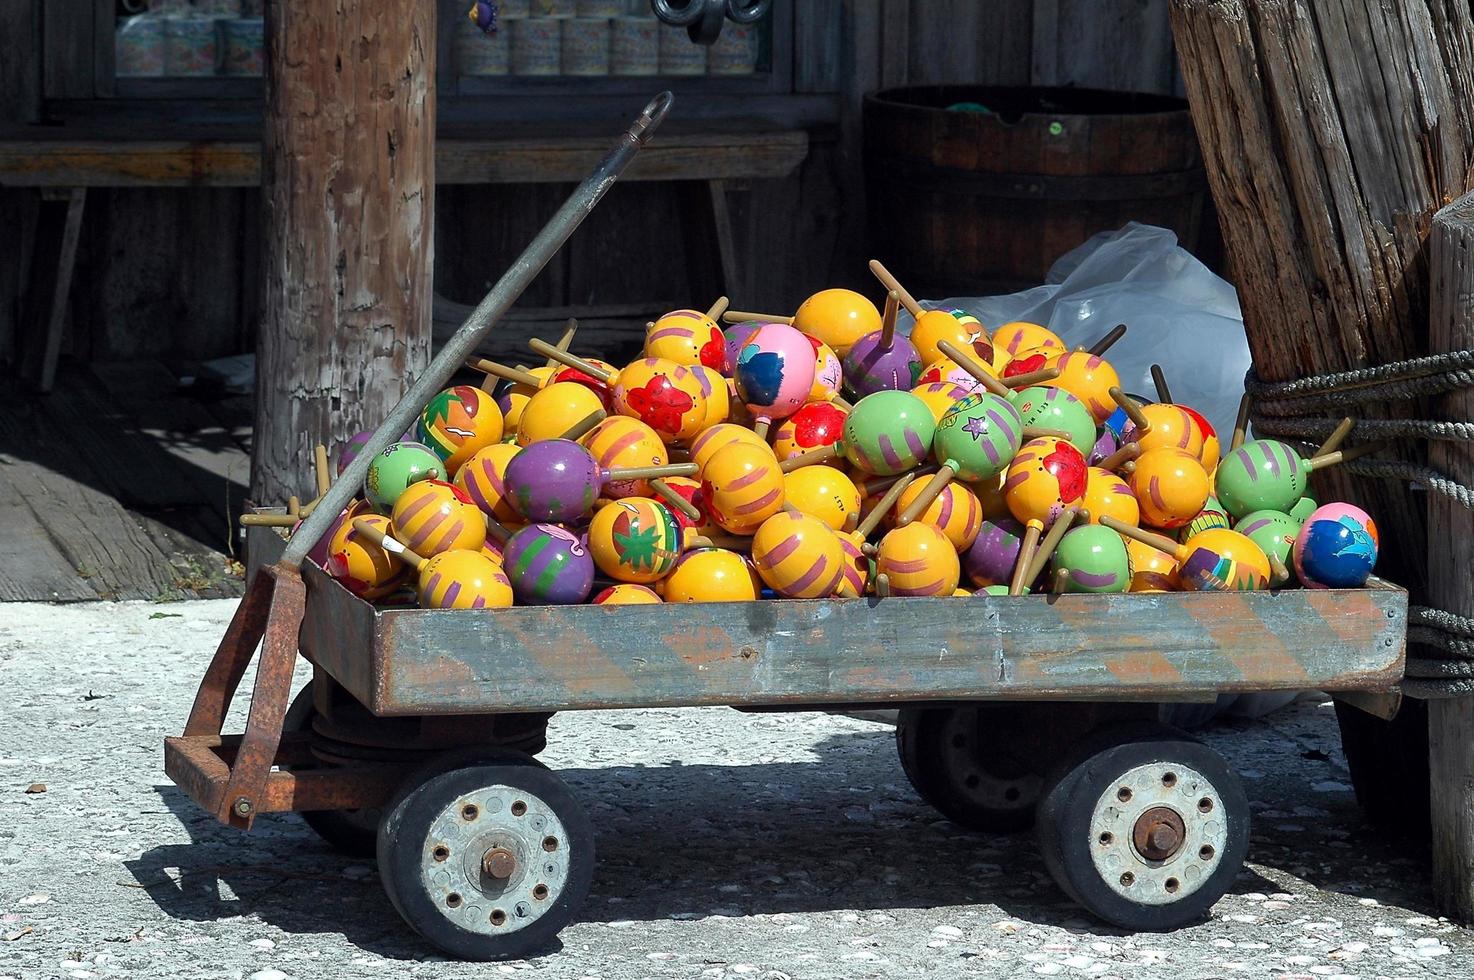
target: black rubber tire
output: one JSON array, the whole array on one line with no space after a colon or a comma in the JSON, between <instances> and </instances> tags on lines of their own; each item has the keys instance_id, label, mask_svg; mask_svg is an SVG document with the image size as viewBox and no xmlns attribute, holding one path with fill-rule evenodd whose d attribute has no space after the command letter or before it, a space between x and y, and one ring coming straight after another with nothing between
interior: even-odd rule
<instances>
[{"instance_id":1,"label":"black rubber tire","mask_svg":"<svg viewBox=\"0 0 1474 980\"><path fill-rule=\"evenodd\" d=\"M356 810L319 810L298 812L306 824L334 848L343 853L354 857L371 858L376 854L377 832L382 813L376 807ZM313 701L313 687L310 681L299 693L288 708L283 725L283 732L310 731L316 711Z\"/></svg>"},{"instance_id":2,"label":"black rubber tire","mask_svg":"<svg viewBox=\"0 0 1474 980\"><path fill-rule=\"evenodd\" d=\"M390 901L407 923L427 941L449 954L462 959L484 961L523 958L554 946L558 932L571 922L589 893L595 864L594 837L589 818L563 780L532 757L509 750L468 749L439 756L406 781L388 805L378 833L377 849L380 877ZM431 829L437 817L461 797L489 785L507 785L526 790L548 804L563 825L569 850L568 878L550 907L532 923L518 930L497 935L472 932L446 918L437 899L427 893L421 882L421 866Z\"/></svg>"},{"instance_id":3,"label":"black rubber tire","mask_svg":"<svg viewBox=\"0 0 1474 980\"><path fill-rule=\"evenodd\" d=\"M1427 711L1427 701L1404 699L1395 718L1388 721L1336 700L1335 710L1355 795L1369 823L1388 834L1426 841L1430 822L1430 782Z\"/></svg>"},{"instance_id":4,"label":"black rubber tire","mask_svg":"<svg viewBox=\"0 0 1474 980\"><path fill-rule=\"evenodd\" d=\"M1234 883L1246 857L1250 832L1250 809L1239 780L1218 753L1177 730L1154 724L1131 724L1105 727L1090 733L1051 773L1039 804L1037 826L1041 855L1052 877L1070 897L1108 924L1135 931L1170 931L1201 920ZM1207 778L1217 791L1226 823L1226 838L1215 869L1196 890L1176 901L1156 905L1132 901L1111 888L1100 876L1091 854L1095 845L1091 824L1096 801L1125 773L1138 766L1154 763L1173 763L1193 768ZM1197 820L1195 814L1187 813L1187 821Z\"/></svg>"},{"instance_id":5,"label":"black rubber tire","mask_svg":"<svg viewBox=\"0 0 1474 980\"><path fill-rule=\"evenodd\" d=\"M996 833L1010 833L1028 829L1035 820L1035 808L1044 782L1026 760L1010 749L1009 732L1015 730L1010 705L981 703L942 707L902 708L896 727L897 748L904 773L922 799L948 819L969 830Z\"/></svg>"}]
</instances>

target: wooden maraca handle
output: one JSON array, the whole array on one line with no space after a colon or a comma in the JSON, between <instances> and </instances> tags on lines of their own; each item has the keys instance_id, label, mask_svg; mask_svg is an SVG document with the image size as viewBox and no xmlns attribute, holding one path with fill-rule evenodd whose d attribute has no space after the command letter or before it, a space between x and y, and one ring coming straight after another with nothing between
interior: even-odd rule
<instances>
[{"instance_id":1,"label":"wooden maraca handle","mask_svg":"<svg viewBox=\"0 0 1474 980\"><path fill-rule=\"evenodd\" d=\"M916 474L911 472L904 475L891 486L881 498L871 512L864 516L855 531L863 541L872 534L883 518L894 506L906 489L916 478Z\"/></svg>"},{"instance_id":2,"label":"wooden maraca handle","mask_svg":"<svg viewBox=\"0 0 1474 980\"><path fill-rule=\"evenodd\" d=\"M1241 447L1245 441L1248 425L1251 402L1251 396L1246 392L1241 398L1229 450L1234 451Z\"/></svg>"},{"instance_id":3,"label":"wooden maraca handle","mask_svg":"<svg viewBox=\"0 0 1474 980\"><path fill-rule=\"evenodd\" d=\"M1033 563L1033 558L1043 529L1042 522L1032 519L1027 524L1020 550L1015 566L1014 574L1009 587L1009 596L1023 595L1030 581L1027 574Z\"/></svg>"},{"instance_id":4,"label":"wooden maraca handle","mask_svg":"<svg viewBox=\"0 0 1474 980\"><path fill-rule=\"evenodd\" d=\"M693 476L699 472L699 467L694 463L670 463L670 464L635 467L617 467L604 471L605 480L627 481L672 476Z\"/></svg>"},{"instance_id":5,"label":"wooden maraca handle","mask_svg":"<svg viewBox=\"0 0 1474 980\"><path fill-rule=\"evenodd\" d=\"M927 463L905 473L882 477L875 477L865 480L856 482L856 487L860 492L863 499L878 493L882 493L900 480L908 476L919 478L925 476L930 476L938 471L939 467L937 463Z\"/></svg>"},{"instance_id":6,"label":"wooden maraca handle","mask_svg":"<svg viewBox=\"0 0 1474 980\"><path fill-rule=\"evenodd\" d=\"M1038 438L1052 438L1069 441L1071 435L1067 431L1046 427L1027 425L1022 428L1021 432L1022 438L1026 441Z\"/></svg>"},{"instance_id":7,"label":"wooden maraca handle","mask_svg":"<svg viewBox=\"0 0 1474 980\"><path fill-rule=\"evenodd\" d=\"M314 465L317 494L319 498L325 495L330 488L332 480L326 447L321 444L316 444L314 451Z\"/></svg>"},{"instance_id":8,"label":"wooden maraca handle","mask_svg":"<svg viewBox=\"0 0 1474 980\"><path fill-rule=\"evenodd\" d=\"M917 519L940 494L954 478L956 471L950 462L944 462L918 495L898 517L896 523L896 527L903 527Z\"/></svg>"},{"instance_id":9,"label":"wooden maraca handle","mask_svg":"<svg viewBox=\"0 0 1474 980\"><path fill-rule=\"evenodd\" d=\"M1288 569L1280 558L1275 554L1268 554L1268 559L1271 569L1271 573L1269 581L1272 588L1278 588L1290 580L1291 575Z\"/></svg>"},{"instance_id":10,"label":"wooden maraca handle","mask_svg":"<svg viewBox=\"0 0 1474 980\"><path fill-rule=\"evenodd\" d=\"M662 480L658 478L649 479L650 488L661 500L693 521L701 521L703 516L699 509L689 500L677 492Z\"/></svg>"},{"instance_id":11,"label":"wooden maraca handle","mask_svg":"<svg viewBox=\"0 0 1474 980\"><path fill-rule=\"evenodd\" d=\"M875 593L876 597L882 599L890 597L891 593L889 577L887 573L881 572L876 577L874 585Z\"/></svg>"},{"instance_id":12,"label":"wooden maraca handle","mask_svg":"<svg viewBox=\"0 0 1474 980\"><path fill-rule=\"evenodd\" d=\"M257 513L244 513L239 516L239 524L244 527L292 527L299 521L295 518L288 514Z\"/></svg>"},{"instance_id":13,"label":"wooden maraca handle","mask_svg":"<svg viewBox=\"0 0 1474 980\"><path fill-rule=\"evenodd\" d=\"M729 300L727 296L723 295L717 298L706 311L707 318L714 321L718 319L729 306Z\"/></svg>"},{"instance_id":14,"label":"wooden maraca handle","mask_svg":"<svg viewBox=\"0 0 1474 980\"><path fill-rule=\"evenodd\" d=\"M419 571L427 560L410 549L402 543L362 518L356 518L353 522L353 529L392 555Z\"/></svg>"},{"instance_id":15,"label":"wooden maraca handle","mask_svg":"<svg viewBox=\"0 0 1474 980\"><path fill-rule=\"evenodd\" d=\"M1062 595L1066 593L1069 580L1069 570L1065 568L1058 568L1050 582L1050 592L1055 595Z\"/></svg>"},{"instance_id":16,"label":"wooden maraca handle","mask_svg":"<svg viewBox=\"0 0 1474 980\"><path fill-rule=\"evenodd\" d=\"M1185 550L1178 542L1170 538L1127 524L1107 515L1102 515L1098 520L1100 524L1122 535L1133 539L1180 560L1181 552Z\"/></svg>"},{"instance_id":17,"label":"wooden maraca handle","mask_svg":"<svg viewBox=\"0 0 1474 980\"><path fill-rule=\"evenodd\" d=\"M1340 450L1324 455L1314 457L1306 462L1306 468L1312 472L1335 465L1355 460L1390 447L1390 443L1384 441L1369 444L1348 450Z\"/></svg>"},{"instance_id":18,"label":"wooden maraca handle","mask_svg":"<svg viewBox=\"0 0 1474 980\"><path fill-rule=\"evenodd\" d=\"M576 442L607 418L607 413L602 409L596 409L565 431L560 438Z\"/></svg>"},{"instance_id":19,"label":"wooden maraca handle","mask_svg":"<svg viewBox=\"0 0 1474 980\"><path fill-rule=\"evenodd\" d=\"M956 363L991 393L1005 398L1012 393L1012 390L990 374L972 357L962 351L950 341L944 339L937 342L938 349Z\"/></svg>"},{"instance_id":20,"label":"wooden maraca handle","mask_svg":"<svg viewBox=\"0 0 1474 980\"><path fill-rule=\"evenodd\" d=\"M752 546L752 538L748 538L730 535L719 535L709 536L693 534L686 538L684 543L686 548L711 547L737 551L750 551Z\"/></svg>"},{"instance_id":21,"label":"wooden maraca handle","mask_svg":"<svg viewBox=\"0 0 1474 980\"><path fill-rule=\"evenodd\" d=\"M1150 372L1157 395L1160 404L1173 404L1171 393L1160 365L1154 363L1150 367Z\"/></svg>"},{"instance_id":22,"label":"wooden maraca handle","mask_svg":"<svg viewBox=\"0 0 1474 980\"><path fill-rule=\"evenodd\" d=\"M1138 438L1147 434L1151 431L1151 425L1142 412L1141 407L1118 387L1113 387L1107 389L1111 398L1128 416L1136 428L1135 434Z\"/></svg>"},{"instance_id":23,"label":"wooden maraca handle","mask_svg":"<svg viewBox=\"0 0 1474 980\"><path fill-rule=\"evenodd\" d=\"M925 311L916 300L899 282L879 260L871 259L868 264L871 271L887 290L895 292L902 305L915 317L920 317Z\"/></svg>"},{"instance_id":24,"label":"wooden maraca handle","mask_svg":"<svg viewBox=\"0 0 1474 980\"><path fill-rule=\"evenodd\" d=\"M1139 443L1134 441L1126 443L1095 465L1099 468L1113 471L1138 458L1142 451Z\"/></svg>"},{"instance_id":25,"label":"wooden maraca handle","mask_svg":"<svg viewBox=\"0 0 1474 980\"><path fill-rule=\"evenodd\" d=\"M894 336L899 309L899 294L893 289L888 292L882 316L881 337L879 349L885 351L891 350L893 346Z\"/></svg>"},{"instance_id":26,"label":"wooden maraca handle","mask_svg":"<svg viewBox=\"0 0 1474 980\"><path fill-rule=\"evenodd\" d=\"M471 358L465 364L473 370L479 371L489 376L507 380L536 389L540 388L543 382L537 376L525 371L482 358Z\"/></svg>"},{"instance_id":27,"label":"wooden maraca handle","mask_svg":"<svg viewBox=\"0 0 1474 980\"><path fill-rule=\"evenodd\" d=\"M794 317L741 311L728 310L721 315L722 322L727 323L753 322L774 323L789 325L793 323Z\"/></svg>"},{"instance_id":28,"label":"wooden maraca handle","mask_svg":"<svg viewBox=\"0 0 1474 980\"><path fill-rule=\"evenodd\" d=\"M838 443L832 443L791 457L780 462L779 467L781 472L788 473L808 465L822 463L832 459L838 458L841 454Z\"/></svg>"},{"instance_id":29,"label":"wooden maraca handle","mask_svg":"<svg viewBox=\"0 0 1474 980\"><path fill-rule=\"evenodd\" d=\"M560 338L556 346L560 350L567 352L570 348L578 328L577 318L570 317L567 321L564 334ZM556 368L559 362L549 357L545 366L550 369Z\"/></svg>"},{"instance_id":30,"label":"wooden maraca handle","mask_svg":"<svg viewBox=\"0 0 1474 980\"><path fill-rule=\"evenodd\" d=\"M557 362L576 369L605 384L610 383L615 375L584 359L562 350L538 338L531 338L528 345L533 351Z\"/></svg>"},{"instance_id":31,"label":"wooden maraca handle","mask_svg":"<svg viewBox=\"0 0 1474 980\"><path fill-rule=\"evenodd\" d=\"M1057 367L1047 367L1035 371L1002 379L1002 383L1010 390L1021 390L1048 381L1053 380L1059 376L1060 372Z\"/></svg>"},{"instance_id":32,"label":"wooden maraca handle","mask_svg":"<svg viewBox=\"0 0 1474 980\"><path fill-rule=\"evenodd\" d=\"M1125 324L1119 324L1088 349L1088 353L1097 357L1101 356L1126 335L1128 329Z\"/></svg>"},{"instance_id":33,"label":"wooden maraca handle","mask_svg":"<svg viewBox=\"0 0 1474 980\"><path fill-rule=\"evenodd\" d=\"M1052 557L1062 539L1079 515L1086 512L1078 506L1070 506L1056 520L1042 540L1025 576L1024 583L1030 583L1036 580Z\"/></svg>"},{"instance_id":34,"label":"wooden maraca handle","mask_svg":"<svg viewBox=\"0 0 1474 980\"><path fill-rule=\"evenodd\" d=\"M1339 449L1341 445L1353 430L1356 423L1352 418L1346 416L1313 455L1312 459L1328 455Z\"/></svg>"}]
</instances>

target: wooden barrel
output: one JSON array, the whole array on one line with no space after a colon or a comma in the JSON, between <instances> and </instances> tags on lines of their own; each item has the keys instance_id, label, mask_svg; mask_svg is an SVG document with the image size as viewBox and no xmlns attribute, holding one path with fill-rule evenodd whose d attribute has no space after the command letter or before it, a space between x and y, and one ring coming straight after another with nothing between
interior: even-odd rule
<instances>
[{"instance_id":1,"label":"wooden barrel","mask_svg":"<svg viewBox=\"0 0 1474 980\"><path fill-rule=\"evenodd\" d=\"M1161 95L1081 89L957 86L913 86L876 92L865 97L863 121L872 254L886 262L910 290L935 296L976 295L1039 284L1056 258L1100 231L1113 230L1132 220L1171 228L1189 251L1197 245L1208 186L1186 101Z\"/></svg>"}]
</instances>

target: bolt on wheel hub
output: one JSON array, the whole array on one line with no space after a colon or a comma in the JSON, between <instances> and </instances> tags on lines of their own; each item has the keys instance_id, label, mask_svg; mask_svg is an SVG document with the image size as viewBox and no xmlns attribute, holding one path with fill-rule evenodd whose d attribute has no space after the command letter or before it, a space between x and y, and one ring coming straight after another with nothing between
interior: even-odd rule
<instances>
[{"instance_id":1,"label":"bolt on wheel hub","mask_svg":"<svg viewBox=\"0 0 1474 980\"><path fill-rule=\"evenodd\" d=\"M1219 866L1229 835L1219 791L1204 774L1182 764L1158 762L1135 767L1121 774L1100 795L1093 807L1090 826L1092 860L1099 876L1115 893L1143 905L1162 905L1181 900L1203 886Z\"/></svg>"}]
</instances>

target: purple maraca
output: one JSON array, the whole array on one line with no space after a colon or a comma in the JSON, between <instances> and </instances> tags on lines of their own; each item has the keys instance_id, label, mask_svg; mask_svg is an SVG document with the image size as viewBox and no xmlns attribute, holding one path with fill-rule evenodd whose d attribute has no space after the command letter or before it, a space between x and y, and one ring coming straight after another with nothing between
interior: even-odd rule
<instances>
[{"instance_id":1,"label":"purple maraca","mask_svg":"<svg viewBox=\"0 0 1474 980\"><path fill-rule=\"evenodd\" d=\"M506 496L528 521L573 524L581 522L592 509L605 483L613 481L644 480L666 476L691 476L699 470L694 463L602 470L588 450L578 443L567 439L549 439L535 442L525 447L508 462L504 477Z\"/></svg>"},{"instance_id":2,"label":"purple maraca","mask_svg":"<svg viewBox=\"0 0 1474 980\"><path fill-rule=\"evenodd\" d=\"M764 324L760 321L752 320L729 325L724 331L725 352L722 373L729 378L734 374L741 350L756 331Z\"/></svg>"},{"instance_id":3,"label":"purple maraca","mask_svg":"<svg viewBox=\"0 0 1474 980\"><path fill-rule=\"evenodd\" d=\"M372 431L364 431L356 434L347 440L339 449L336 467L337 475L341 476L346 469L361 452L368 442L372 435ZM414 437L410 437L412 442Z\"/></svg>"},{"instance_id":4,"label":"purple maraca","mask_svg":"<svg viewBox=\"0 0 1474 980\"><path fill-rule=\"evenodd\" d=\"M1116 435L1112 429L1104 425L1100 428L1098 437L1087 457L1087 464L1093 467L1098 465L1117 451L1120 447Z\"/></svg>"},{"instance_id":5,"label":"purple maraca","mask_svg":"<svg viewBox=\"0 0 1474 980\"><path fill-rule=\"evenodd\" d=\"M851 346L843 360L843 378L853 397L860 398L881 390L912 390L917 384L924 366L919 353L909 338L895 334L895 324L899 306L899 295L893 290L887 298L881 330L864 335Z\"/></svg>"},{"instance_id":6,"label":"purple maraca","mask_svg":"<svg viewBox=\"0 0 1474 980\"><path fill-rule=\"evenodd\" d=\"M592 590L595 567L584 536L553 524L538 523L520 529L507 541L503 554L503 566L518 604L577 604L586 600Z\"/></svg>"},{"instance_id":7,"label":"purple maraca","mask_svg":"<svg viewBox=\"0 0 1474 980\"><path fill-rule=\"evenodd\" d=\"M962 556L964 570L976 586L1007 585L1011 580L1020 551L1025 530L1023 525L1011 517L1001 517L993 520L985 520L977 537Z\"/></svg>"}]
</instances>

